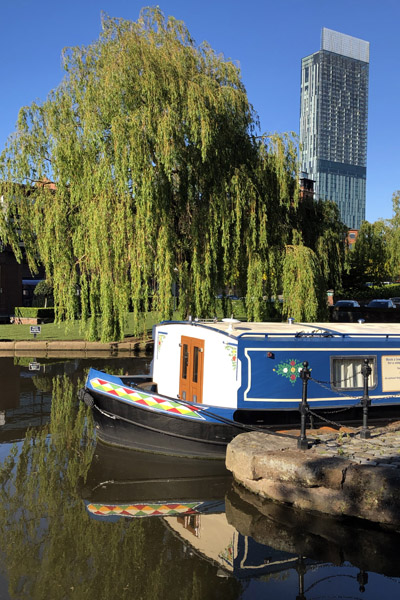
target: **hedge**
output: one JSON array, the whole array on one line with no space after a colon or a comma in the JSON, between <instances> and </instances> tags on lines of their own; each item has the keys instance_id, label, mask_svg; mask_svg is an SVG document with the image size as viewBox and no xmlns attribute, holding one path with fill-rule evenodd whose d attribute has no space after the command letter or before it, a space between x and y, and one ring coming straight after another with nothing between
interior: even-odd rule
<instances>
[{"instance_id":1,"label":"hedge","mask_svg":"<svg viewBox=\"0 0 400 600\"><path fill-rule=\"evenodd\" d=\"M37 318L50 319L54 319L54 308L52 307L45 308L41 307L15 307L14 312L15 317L28 318Z\"/></svg>"},{"instance_id":2,"label":"hedge","mask_svg":"<svg viewBox=\"0 0 400 600\"><path fill-rule=\"evenodd\" d=\"M349 288L341 294L335 294L335 300L344 299L366 300L379 299L387 299L395 297L400 297L400 284L390 284L385 286L378 285L369 287L355 288Z\"/></svg>"}]
</instances>

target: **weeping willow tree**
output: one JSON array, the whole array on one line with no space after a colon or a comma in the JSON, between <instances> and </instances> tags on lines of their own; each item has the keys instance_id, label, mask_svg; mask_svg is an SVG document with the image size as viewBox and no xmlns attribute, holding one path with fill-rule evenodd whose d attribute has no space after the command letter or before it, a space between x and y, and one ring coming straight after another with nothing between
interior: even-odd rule
<instances>
[{"instance_id":1,"label":"weeping willow tree","mask_svg":"<svg viewBox=\"0 0 400 600\"><path fill-rule=\"evenodd\" d=\"M21 240L32 272L36 271L38 262L44 265L47 278L52 281L57 322L70 321L80 312L89 339L116 340L123 338L126 311L133 310L136 322L150 307L169 319L173 308L172 284L178 285L180 314L212 315L215 311L215 291L229 285L239 285L247 297L248 318L262 318L262 298L279 293L285 244L292 243L289 208L297 205L297 151L291 136L256 137L258 122L235 64L214 52L206 43L197 46L183 23L169 16L167 20L158 8L143 9L137 23L103 16L101 38L88 47L77 47L64 51L65 78L43 103L33 103L20 111L16 132L10 137L0 160L3 206L0 216L0 235L21 260Z\"/></svg>"},{"instance_id":2,"label":"weeping willow tree","mask_svg":"<svg viewBox=\"0 0 400 600\"><path fill-rule=\"evenodd\" d=\"M294 318L297 321L303 321L326 320L327 314L326 292L322 284L323 280L320 263L315 253L308 247L300 245L287 245L283 265L283 287L284 291L283 312L285 316Z\"/></svg>"},{"instance_id":3,"label":"weeping willow tree","mask_svg":"<svg viewBox=\"0 0 400 600\"><path fill-rule=\"evenodd\" d=\"M249 200L248 205L244 207L243 241L241 245L244 255L246 281L244 287L247 291L247 313L249 319L260 320L266 316L265 298L276 300L282 289L282 267L286 244L291 242L292 234L292 224L290 220L290 210L296 211L299 205L299 192L297 180L298 164L298 154L295 134L274 135L262 137L257 146L258 157L255 175L253 179L255 191L247 196Z\"/></svg>"},{"instance_id":4,"label":"weeping willow tree","mask_svg":"<svg viewBox=\"0 0 400 600\"><path fill-rule=\"evenodd\" d=\"M325 291L329 289L340 290L342 283L342 275L345 267L346 255L346 240L348 228L340 219L340 212L336 202L324 200L314 200L304 197L295 210L291 212L292 234L292 244L296 243L310 248L316 255L319 264L321 275L320 281ZM290 255L286 254L286 261Z\"/></svg>"},{"instance_id":5,"label":"weeping willow tree","mask_svg":"<svg viewBox=\"0 0 400 600\"><path fill-rule=\"evenodd\" d=\"M201 313L208 309L214 288L224 279L221 261L232 269L235 254L232 249L240 234L239 217L232 207L232 198L244 198L247 191L247 167L256 155L249 136L255 121L237 66L219 56L206 44L197 47L183 24L171 17L166 20L159 9L145 9L136 23L103 17L103 30L99 40L85 48L72 48L64 52L65 79L43 104L35 104L21 109L16 131L3 154L3 196L7 199L3 237L20 256L19 242L22 237L30 267L34 271L40 258L52 283L58 321L71 319L75 316L77 284L80 288L83 321L90 321L91 338L121 339L126 311L131 305L136 314L149 308L149 298L153 297L153 308L168 317L172 309L171 287L175 275L180 288L181 308Z\"/></svg>"}]
</instances>

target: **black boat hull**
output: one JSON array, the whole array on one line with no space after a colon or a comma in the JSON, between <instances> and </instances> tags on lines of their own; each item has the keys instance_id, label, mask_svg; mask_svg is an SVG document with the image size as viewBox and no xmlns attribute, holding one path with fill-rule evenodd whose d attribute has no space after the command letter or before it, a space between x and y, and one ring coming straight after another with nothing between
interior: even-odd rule
<instances>
[{"instance_id":1,"label":"black boat hull","mask_svg":"<svg viewBox=\"0 0 400 600\"><path fill-rule=\"evenodd\" d=\"M130 449L113 447L97 442L92 462L85 479L80 482L80 492L83 499L88 502L106 504L172 501L214 500L223 501L232 481L232 476L221 460L198 460L191 458L169 456Z\"/></svg>"},{"instance_id":2,"label":"black boat hull","mask_svg":"<svg viewBox=\"0 0 400 600\"><path fill-rule=\"evenodd\" d=\"M86 391L85 402L93 406L93 415L97 431L97 437L105 443L120 447L136 449L175 456L185 456L199 458L213 458L224 459L227 445L234 437L243 431L243 427L232 424L216 423L204 420L196 421L184 417L161 413L123 402L117 398L105 396L91 389Z\"/></svg>"}]
</instances>

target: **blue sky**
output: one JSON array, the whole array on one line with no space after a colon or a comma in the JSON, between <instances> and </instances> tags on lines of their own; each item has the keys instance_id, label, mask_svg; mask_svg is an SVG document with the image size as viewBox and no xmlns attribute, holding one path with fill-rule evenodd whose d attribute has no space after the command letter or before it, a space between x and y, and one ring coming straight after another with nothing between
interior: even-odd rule
<instances>
[{"instance_id":1,"label":"blue sky","mask_svg":"<svg viewBox=\"0 0 400 600\"><path fill-rule=\"evenodd\" d=\"M370 221L392 217L392 194L400 188L400 47L398 29L400 21L400 0L158 0L158 4L165 14L184 21L197 43L207 40L215 50L238 62L249 98L259 116L262 132L299 131L300 76L301 58L320 49L321 28L325 27L370 41L370 65L366 218ZM0 150L9 135L14 130L19 108L36 100L44 100L48 93L62 80L61 52L65 46L86 45L98 38L101 27L101 10L112 16L136 20L142 7L151 3L135 0L0 0L1 36L0 86Z\"/></svg>"}]
</instances>

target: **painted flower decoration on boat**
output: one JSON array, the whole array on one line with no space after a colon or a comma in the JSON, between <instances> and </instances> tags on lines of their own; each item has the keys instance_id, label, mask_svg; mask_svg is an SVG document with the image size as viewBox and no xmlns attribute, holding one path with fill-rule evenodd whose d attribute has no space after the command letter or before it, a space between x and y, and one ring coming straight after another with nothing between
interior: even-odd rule
<instances>
[{"instance_id":1,"label":"painted flower decoration on boat","mask_svg":"<svg viewBox=\"0 0 400 600\"><path fill-rule=\"evenodd\" d=\"M223 562L232 567L233 565L233 553L234 555L233 548L233 542L231 541L225 549L221 552L220 552L219 556L223 561Z\"/></svg>"},{"instance_id":2,"label":"painted flower decoration on boat","mask_svg":"<svg viewBox=\"0 0 400 600\"><path fill-rule=\"evenodd\" d=\"M166 337L166 334L162 333L160 333L158 334L157 351L157 356L161 348L161 347Z\"/></svg>"},{"instance_id":3,"label":"painted flower decoration on boat","mask_svg":"<svg viewBox=\"0 0 400 600\"><path fill-rule=\"evenodd\" d=\"M299 374L303 367L303 364L293 359L288 360L290 361L281 362L273 369L277 374L287 378L293 385L297 380Z\"/></svg>"},{"instance_id":4,"label":"painted flower decoration on boat","mask_svg":"<svg viewBox=\"0 0 400 600\"><path fill-rule=\"evenodd\" d=\"M231 361L232 369L235 370L237 366L237 346L232 345L230 344L226 344L225 346L225 350L227 351Z\"/></svg>"}]
</instances>

